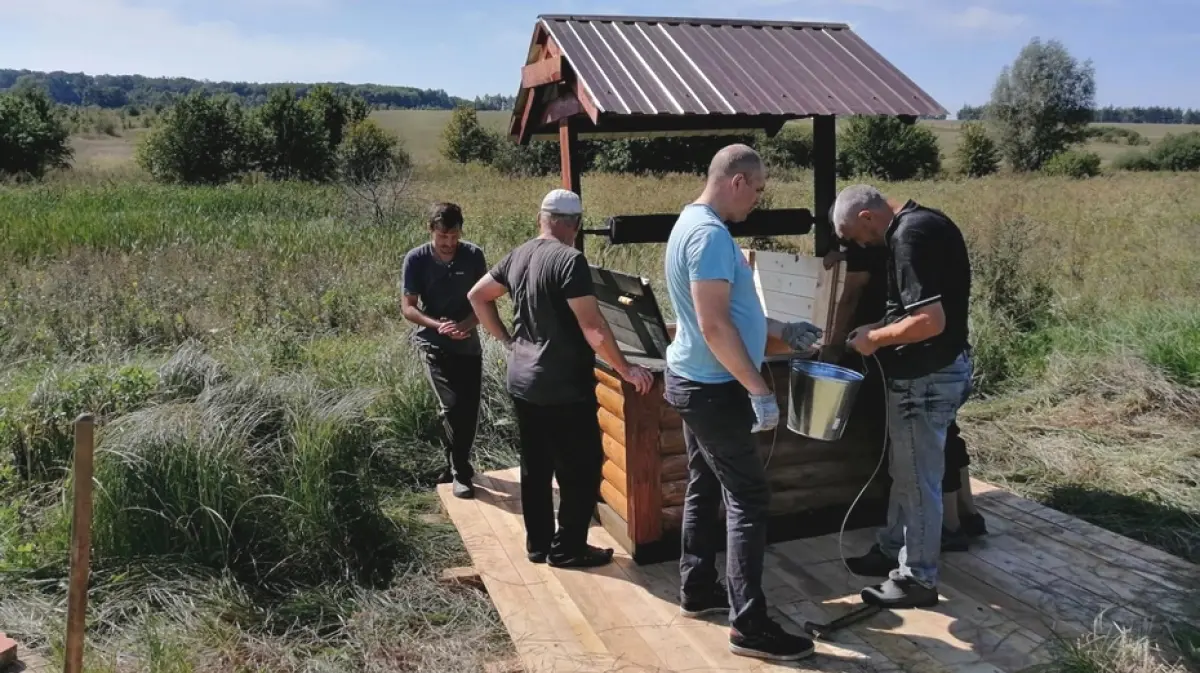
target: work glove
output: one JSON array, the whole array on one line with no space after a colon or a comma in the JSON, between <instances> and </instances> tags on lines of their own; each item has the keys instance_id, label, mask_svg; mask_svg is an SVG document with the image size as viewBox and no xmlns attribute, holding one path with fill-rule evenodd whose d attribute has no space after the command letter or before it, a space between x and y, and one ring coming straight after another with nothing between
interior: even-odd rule
<instances>
[{"instance_id":1,"label":"work glove","mask_svg":"<svg viewBox=\"0 0 1200 673\"><path fill-rule=\"evenodd\" d=\"M782 338L794 351L802 351L810 349L822 336L823 331L815 325L806 321L800 321L785 324L782 331Z\"/></svg>"},{"instance_id":2,"label":"work glove","mask_svg":"<svg viewBox=\"0 0 1200 673\"><path fill-rule=\"evenodd\" d=\"M774 392L762 395L749 395L756 417L756 421L751 430L752 433L763 432L775 428L778 424L780 412Z\"/></svg>"}]
</instances>

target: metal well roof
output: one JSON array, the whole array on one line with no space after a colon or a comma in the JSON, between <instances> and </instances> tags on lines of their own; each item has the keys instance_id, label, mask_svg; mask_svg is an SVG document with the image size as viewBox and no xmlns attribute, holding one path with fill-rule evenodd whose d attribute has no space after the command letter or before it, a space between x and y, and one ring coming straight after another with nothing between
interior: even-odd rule
<instances>
[{"instance_id":1,"label":"metal well roof","mask_svg":"<svg viewBox=\"0 0 1200 673\"><path fill-rule=\"evenodd\" d=\"M538 21L558 46L601 115L778 115L787 116L875 114L917 116L947 115L945 109L845 25L720 19L542 15Z\"/></svg>"}]
</instances>

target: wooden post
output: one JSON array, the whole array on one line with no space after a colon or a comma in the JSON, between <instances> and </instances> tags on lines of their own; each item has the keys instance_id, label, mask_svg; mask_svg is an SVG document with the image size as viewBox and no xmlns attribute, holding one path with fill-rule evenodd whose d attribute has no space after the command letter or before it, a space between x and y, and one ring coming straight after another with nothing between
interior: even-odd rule
<instances>
[{"instance_id":1,"label":"wooden post","mask_svg":"<svg viewBox=\"0 0 1200 673\"><path fill-rule=\"evenodd\" d=\"M836 117L829 115L813 116L814 211L814 246L815 256L822 257L834 248L834 231L829 217L830 211L836 198L837 165L836 134Z\"/></svg>"},{"instance_id":2,"label":"wooden post","mask_svg":"<svg viewBox=\"0 0 1200 673\"><path fill-rule=\"evenodd\" d=\"M657 541L661 535L662 521L662 502L661 455L659 449L660 421L664 380L662 376L655 376L653 388L645 395L640 395L630 383L623 382L627 488L627 504L629 537L635 545Z\"/></svg>"},{"instance_id":3,"label":"wooden post","mask_svg":"<svg viewBox=\"0 0 1200 673\"><path fill-rule=\"evenodd\" d=\"M64 673L81 673L83 664L83 652L89 577L92 512L93 455L94 451L94 421L92 415L84 413L75 420L74 489L74 499L66 639Z\"/></svg>"},{"instance_id":4,"label":"wooden post","mask_svg":"<svg viewBox=\"0 0 1200 673\"><path fill-rule=\"evenodd\" d=\"M559 121L559 135L562 187L574 192L582 198L580 179L580 170L582 163L578 155L578 130L572 116ZM576 236L575 246L580 252L584 250L584 236L582 231Z\"/></svg>"}]
</instances>

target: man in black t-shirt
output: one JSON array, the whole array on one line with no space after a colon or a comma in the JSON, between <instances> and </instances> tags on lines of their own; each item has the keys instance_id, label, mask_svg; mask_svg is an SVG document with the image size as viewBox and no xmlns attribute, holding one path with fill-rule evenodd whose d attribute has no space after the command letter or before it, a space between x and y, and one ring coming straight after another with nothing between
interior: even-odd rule
<instances>
[{"instance_id":1,"label":"man in black t-shirt","mask_svg":"<svg viewBox=\"0 0 1200 673\"><path fill-rule=\"evenodd\" d=\"M856 327L848 336L848 345L865 356L878 358L887 387L891 488L888 521L869 553L848 562L855 575L887 577L884 583L863 590L863 601L891 608L934 606L938 601L937 582L943 512L941 483L944 473L944 450L948 429L970 392L971 366L968 323L971 269L961 230L944 214L911 201L899 202L864 184L845 188L837 197L832 218L838 237L863 247L885 247L888 251L886 262L887 298L883 319Z\"/></svg>"},{"instance_id":2,"label":"man in black t-shirt","mask_svg":"<svg viewBox=\"0 0 1200 673\"><path fill-rule=\"evenodd\" d=\"M439 403L447 465L440 481L453 481L453 494L461 498L472 498L474 471L470 461L470 454L476 432L481 390L482 368L481 345L476 327L478 323L466 294L488 268L482 249L462 239L463 216L458 204L438 203L433 206L428 224L432 240L407 252L402 266L402 315L420 328L413 335L423 357L427 375Z\"/></svg>"},{"instance_id":3,"label":"man in black t-shirt","mask_svg":"<svg viewBox=\"0 0 1200 673\"><path fill-rule=\"evenodd\" d=\"M572 247L581 225L581 205L578 195L558 188L545 196L538 217L540 235L515 248L492 268L471 290L468 296L483 326L508 349L507 389L513 401L519 427L521 458L521 494L528 560L560 567L589 567L610 563L614 550L593 547L587 543L588 526L599 495L603 454L597 411L595 369L597 353L642 395L650 390L654 382L648 370L628 364L599 308L594 292L589 265L582 252ZM501 320L495 302L507 291L514 301L514 329L511 335ZM560 492L557 532L552 497L552 480L557 478Z\"/></svg>"},{"instance_id":4,"label":"man in black t-shirt","mask_svg":"<svg viewBox=\"0 0 1200 673\"><path fill-rule=\"evenodd\" d=\"M847 354L844 341L852 328L880 321L887 311L887 265L889 249L885 246L863 247L851 242L838 241L840 247L822 258L827 269L841 262L846 261L846 272L840 297L835 308L834 329L828 343L821 349L820 360L853 368L863 367L863 358L856 353ZM986 522L975 506L969 480L969 455L956 420L948 428L944 454L945 465L942 483L943 511L942 551L966 551L971 539L987 534ZM872 361L866 363L868 380L873 381L876 370ZM870 388L865 380L862 388Z\"/></svg>"}]
</instances>

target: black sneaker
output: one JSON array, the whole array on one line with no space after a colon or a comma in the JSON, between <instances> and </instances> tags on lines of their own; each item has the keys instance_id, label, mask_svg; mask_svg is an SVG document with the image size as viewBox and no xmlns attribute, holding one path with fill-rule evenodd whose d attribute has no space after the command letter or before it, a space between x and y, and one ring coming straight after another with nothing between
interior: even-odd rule
<instances>
[{"instance_id":1,"label":"black sneaker","mask_svg":"<svg viewBox=\"0 0 1200 673\"><path fill-rule=\"evenodd\" d=\"M542 564L546 563L549 555L548 552L542 551L534 551L530 552L527 552L527 559L531 562L537 564Z\"/></svg>"},{"instance_id":2,"label":"black sneaker","mask_svg":"<svg viewBox=\"0 0 1200 673\"><path fill-rule=\"evenodd\" d=\"M941 552L963 552L968 550L969 546L969 539L961 526L958 530L950 531L943 526L941 534Z\"/></svg>"},{"instance_id":3,"label":"black sneaker","mask_svg":"<svg viewBox=\"0 0 1200 673\"><path fill-rule=\"evenodd\" d=\"M470 482L455 481L453 485L453 495L461 499L470 499L474 498L474 487Z\"/></svg>"},{"instance_id":4,"label":"black sneaker","mask_svg":"<svg viewBox=\"0 0 1200 673\"><path fill-rule=\"evenodd\" d=\"M600 548L588 545L580 553L568 556L551 553L547 559L549 565L558 568L588 568L606 565L612 561L614 551L610 548Z\"/></svg>"},{"instance_id":5,"label":"black sneaker","mask_svg":"<svg viewBox=\"0 0 1200 673\"><path fill-rule=\"evenodd\" d=\"M910 577L903 577L898 579L889 579L882 584L866 588L861 593L861 599L866 603L889 609L916 608L936 607L940 599L936 588L926 587Z\"/></svg>"},{"instance_id":6,"label":"black sneaker","mask_svg":"<svg viewBox=\"0 0 1200 673\"><path fill-rule=\"evenodd\" d=\"M730 627L729 650L737 655L775 661L795 661L813 655L814 645L811 639L789 633L771 619L763 619L761 623L743 633L736 628Z\"/></svg>"},{"instance_id":7,"label":"black sneaker","mask_svg":"<svg viewBox=\"0 0 1200 673\"><path fill-rule=\"evenodd\" d=\"M875 543L867 553L862 556L846 559L846 564L853 574L866 577L888 577L891 571L899 567L898 559L893 559L883 554L879 545Z\"/></svg>"},{"instance_id":8,"label":"black sneaker","mask_svg":"<svg viewBox=\"0 0 1200 673\"><path fill-rule=\"evenodd\" d=\"M977 513L960 515L961 529L965 535L972 538L984 536L988 534L985 520L982 514Z\"/></svg>"},{"instance_id":9,"label":"black sneaker","mask_svg":"<svg viewBox=\"0 0 1200 673\"><path fill-rule=\"evenodd\" d=\"M680 606L680 612L683 617L696 618L712 614L724 613L728 614L730 607L727 588L723 581L718 581L706 591L700 591L693 595L682 598Z\"/></svg>"}]
</instances>

